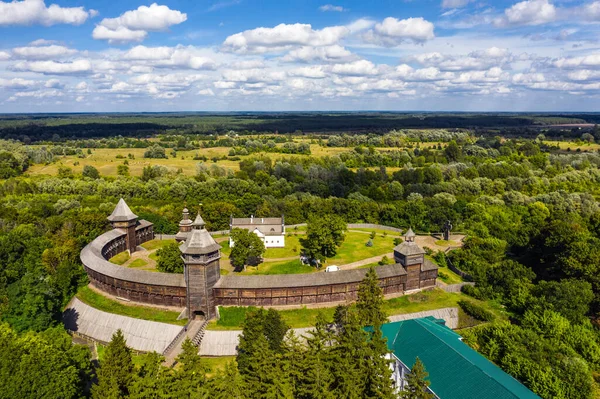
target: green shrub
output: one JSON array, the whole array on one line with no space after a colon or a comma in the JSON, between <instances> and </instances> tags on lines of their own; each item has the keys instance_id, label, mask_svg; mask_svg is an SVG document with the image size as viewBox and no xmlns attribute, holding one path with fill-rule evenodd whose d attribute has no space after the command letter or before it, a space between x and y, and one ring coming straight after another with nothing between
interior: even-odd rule
<instances>
[{"instance_id":1,"label":"green shrub","mask_svg":"<svg viewBox=\"0 0 600 399\"><path fill-rule=\"evenodd\" d=\"M366 243L365 245L368 247L372 247L373 246L373 242L370 238Z\"/></svg>"},{"instance_id":2,"label":"green shrub","mask_svg":"<svg viewBox=\"0 0 600 399\"><path fill-rule=\"evenodd\" d=\"M472 285L465 285L461 287L461 292L476 299L482 300L486 299L485 297L479 288Z\"/></svg>"},{"instance_id":3,"label":"green shrub","mask_svg":"<svg viewBox=\"0 0 600 399\"><path fill-rule=\"evenodd\" d=\"M495 317L492 313L485 309L480 306L468 301L460 300L458 304L467 314L478 320L485 321L493 321Z\"/></svg>"}]
</instances>

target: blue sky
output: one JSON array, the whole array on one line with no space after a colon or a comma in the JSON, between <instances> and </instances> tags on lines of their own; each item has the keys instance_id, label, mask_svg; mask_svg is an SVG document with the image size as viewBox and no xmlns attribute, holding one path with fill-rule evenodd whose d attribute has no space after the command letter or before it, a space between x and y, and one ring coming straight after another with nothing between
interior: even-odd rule
<instances>
[{"instance_id":1,"label":"blue sky","mask_svg":"<svg viewBox=\"0 0 600 399\"><path fill-rule=\"evenodd\" d=\"M129 1L0 0L0 112L179 111L391 110L466 111L600 111L600 0L578 1L525 0L519 1L440 0L350 1L258 1L244 0L198 1L187 0L150 2Z\"/></svg>"}]
</instances>

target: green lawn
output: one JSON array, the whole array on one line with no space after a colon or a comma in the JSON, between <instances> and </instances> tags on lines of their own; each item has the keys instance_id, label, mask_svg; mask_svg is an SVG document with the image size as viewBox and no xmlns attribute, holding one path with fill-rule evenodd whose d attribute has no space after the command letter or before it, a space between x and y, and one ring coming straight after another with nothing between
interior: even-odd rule
<instances>
[{"instance_id":1,"label":"green lawn","mask_svg":"<svg viewBox=\"0 0 600 399\"><path fill-rule=\"evenodd\" d=\"M143 259L135 259L135 260L131 262L128 266L128 267L133 268L142 268L148 265L148 262Z\"/></svg>"},{"instance_id":2,"label":"green lawn","mask_svg":"<svg viewBox=\"0 0 600 399\"><path fill-rule=\"evenodd\" d=\"M170 243L173 243L177 241L175 240L163 240L155 239L146 242L142 244L142 247L148 251L151 251L156 249L161 248Z\"/></svg>"},{"instance_id":3,"label":"green lawn","mask_svg":"<svg viewBox=\"0 0 600 399\"><path fill-rule=\"evenodd\" d=\"M378 237L386 235L394 238L397 237L402 237L402 235L403 234L392 231L382 229L378 229L358 228L350 228L347 230L352 231L361 231L370 233L374 231L376 232L377 236Z\"/></svg>"},{"instance_id":4,"label":"green lawn","mask_svg":"<svg viewBox=\"0 0 600 399\"><path fill-rule=\"evenodd\" d=\"M109 259L109 262L119 265L121 265L128 261L130 257L129 253L126 251L120 253Z\"/></svg>"},{"instance_id":5,"label":"green lawn","mask_svg":"<svg viewBox=\"0 0 600 399\"><path fill-rule=\"evenodd\" d=\"M378 236L373 240L373 247L367 247L366 244L369 239L369 235L355 232L347 232L346 237L343 243L339 248L336 256L327 260L327 265L342 265L368 258L393 252L394 245L393 243L394 237L389 235L385 238Z\"/></svg>"},{"instance_id":6,"label":"green lawn","mask_svg":"<svg viewBox=\"0 0 600 399\"><path fill-rule=\"evenodd\" d=\"M251 266L247 266L245 271L237 273L243 275L261 275L284 274L300 274L317 272L318 270L314 267L302 264L299 259L291 261L287 261L263 263L255 267Z\"/></svg>"},{"instance_id":7,"label":"green lawn","mask_svg":"<svg viewBox=\"0 0 600 399\"><path fill-rule=\"evenodd\" d=\"M135 305L128 305L108 298L99 294L86 286L80 288L75 296L83 302L99 310L115 314L141 319L166 323L180 325L186 325L187 319L177 320L179 312L164 310L150 307Z\"/></svg>"},{"instance_id":8,"label":"green lawn","mask_svg":"<svg viewBox=\"0 0 600 399\"><path fill-rule=\"evenodd\" d=\"M301 245L298 239L304 235L297 235L287 236L286 234L285 241L285 247L281 248L267 248L264 255L264 258L283 258L295 256L299 256L301 249Z\"/></svg>"},{"instance_id":9,"label":"green lawn","mask_svg":"<svg viewBox=\"0 0 600 399\"><path fill-rule=\"evenodd\" d=\"M455 246L459 245L459 242L451 240L437 240L435 243L436 245L444 247L449 246Z\"/></svg>"},{"instance_id":10,"label":"green lawn","mask_svg":"<svg viewBox=\"0 0 600 399\"><path fill-rule=\"evenodd\" d=\"M140 367L143 363L143 358L144 354L139 354L133 351L132 356L132 361L136 366ZM96 344L96 349L97 355L99 360L102 361L105 351L105 346L99 343Z\"/></svg>"},{"instance_id":11,"label":"green lawn","mask_svg":"<svg viewBox=\"0 0 600 399\"><path fill-rule=\"evenodd\" d=\"M442 281L447 284L455 284L460 283L464 281L461 277L448 268L446 267L440 267L438 271L438 279Z\"/></svg>"},{"instance_id":12,"label":"green lawn","mask_svg":"<svg viewBox=\"0 0 600 399\"><path fill-rule=\"evenodd\" d=\"M450 307L458 307L458 301L462 299L474 302L493 312L498 318L507 319L506 313L497 303L479 301L460 293L448 293L440 289L436 289L391 299L384 301L384 309L389 316L394 315L411 313ZM319 308L315 309L303 307L299 309L285 310L280 311L281 316L291 328L311 327L315 324L317 315L322 312L328 320L333 318L335 307ZM212 320L206 328L213 330L237 330L241 328L246 312L257 308L253 307L219 307L220 320Z\"/></svg>"},{"instance_id":13,"label":"green lawn","mask_svg":"<svg viewBox=\"0 0 600 399\"><path fill-rule=\"evenodd\" d=\"M149 258L155 261L158 261L158 257L159 258L157 254L155 253L157 252L153 252L148 255Z\"/></svg>"}]
</instances>

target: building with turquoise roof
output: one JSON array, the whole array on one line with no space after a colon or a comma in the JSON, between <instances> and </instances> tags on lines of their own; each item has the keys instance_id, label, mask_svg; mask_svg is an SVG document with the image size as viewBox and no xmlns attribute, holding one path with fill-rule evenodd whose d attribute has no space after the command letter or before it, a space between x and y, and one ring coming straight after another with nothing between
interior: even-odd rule
<instances>
[{"instance_id":1,"label":"building with turquoise roof","mask_svg":"<svg viewBox=\"0 0 600 399\"><path fill-rule=\"evenodd\" d=\"M394 381L399 390L403 388L405 377L412 367L417 357L422 361L429 375L430 390L438 399L541 399L517 380L505 372L462 341L460 336L445 325L443 320L428 317L389 323L382 326L382 333L387 339L387 344L391 354Z\"/></svg>"}]
</instances>

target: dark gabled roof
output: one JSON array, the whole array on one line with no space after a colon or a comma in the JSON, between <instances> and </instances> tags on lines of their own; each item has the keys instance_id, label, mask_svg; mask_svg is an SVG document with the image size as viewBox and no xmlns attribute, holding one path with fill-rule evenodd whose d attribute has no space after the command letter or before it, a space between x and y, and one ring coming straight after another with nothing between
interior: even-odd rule
<instances>
[{"instance_id":1,"label":"dark gabled roof","mask_svg":"<svg viewBox=\"0 0 600 399\"><path fill-rule=\"evenodd\" d=\"M368 269L353 269L349 270L342 270L335 272L319 272L304 274L266 275L255 276L249 275L228 275L222 276L215 286L215 288L231 289L289 288L310 286L329 285L353 283L358 283L363 280ZM399 264L389 265L376 267L375 270L380 278L385 278L398 276L407 274L404 268Z\"/></svg>"},{"instance_id":2,"label":"dark gabled roof","mask_svg":"<svg viewBox=\"0 0 600 399\"><path fill-rule=\"evenodd\" d=\"M421 271L426 271L435 270L439 269L438 265L437 265L429 259L425 258L423 263L421 267Z\"/></svg>"},{"instance_id":3,"label":"dark gabled roof","mask_svg":"<svg viewBox=\"0 0 600 399\"><path fill-rule=\"evenodd\" d=\"M202 228L194 228L188 234L186 241L181 245L180 250L183 254L190 255L199 255L212 253L222 248L218 243L217 243L206 229ZM201 219L199 214L197 218Z\"/></svg>"},{"instance_id":4,"label":"dark gabled roof","mask_svg":"<svg viewBox=\"0 0 600 399\"><path fill-rule=\"evenodd\" d=\"M134 214L126 203L122 197L118 202L116 206L111 214L107 219L111 222L117 222L130 221L138 218L138 216Z\"/></svg>"},{"instance_id":5,"label":"dark gabled roof","mask_svg":"<svg viewBox=\"0 0 600 399\"><path fill-rule=\"evenodd\" d=\"M257 229L264 235L279 235L283 234L283 218L279 217L269 217L265 218L257 217L251 218L231 218L231 228L237 228L246 229L250 231Z\"/></svg>"},{"instance_id":6,"label":"dark gabled roof","mask_svg":"<svg viewBox=\"0 0 600 399\"><path fill-rule=\"evenodd\" d=\"M511 376L506 373L466 344L461 341L461 337L438 320L430 316L425 318L408 320L384 324L382 328L383 335L387 338L387 346L401 362L409 368L413 366L417 356L422 361L429 376L431 390L441 399L541 399Z\"/></svg>"},{"instance_id":7,"label":"dark gabled roof","mask_svg":"<svg viewBox=\"0 0 600 399\"><path fill-rule=\"evenodd\" d=\"M410 242L406 241L400 244L394 248L394 251L406 256L415 255L425 254L425 253L424 249L414 242Z\"/></svg>"}]
</instances>

